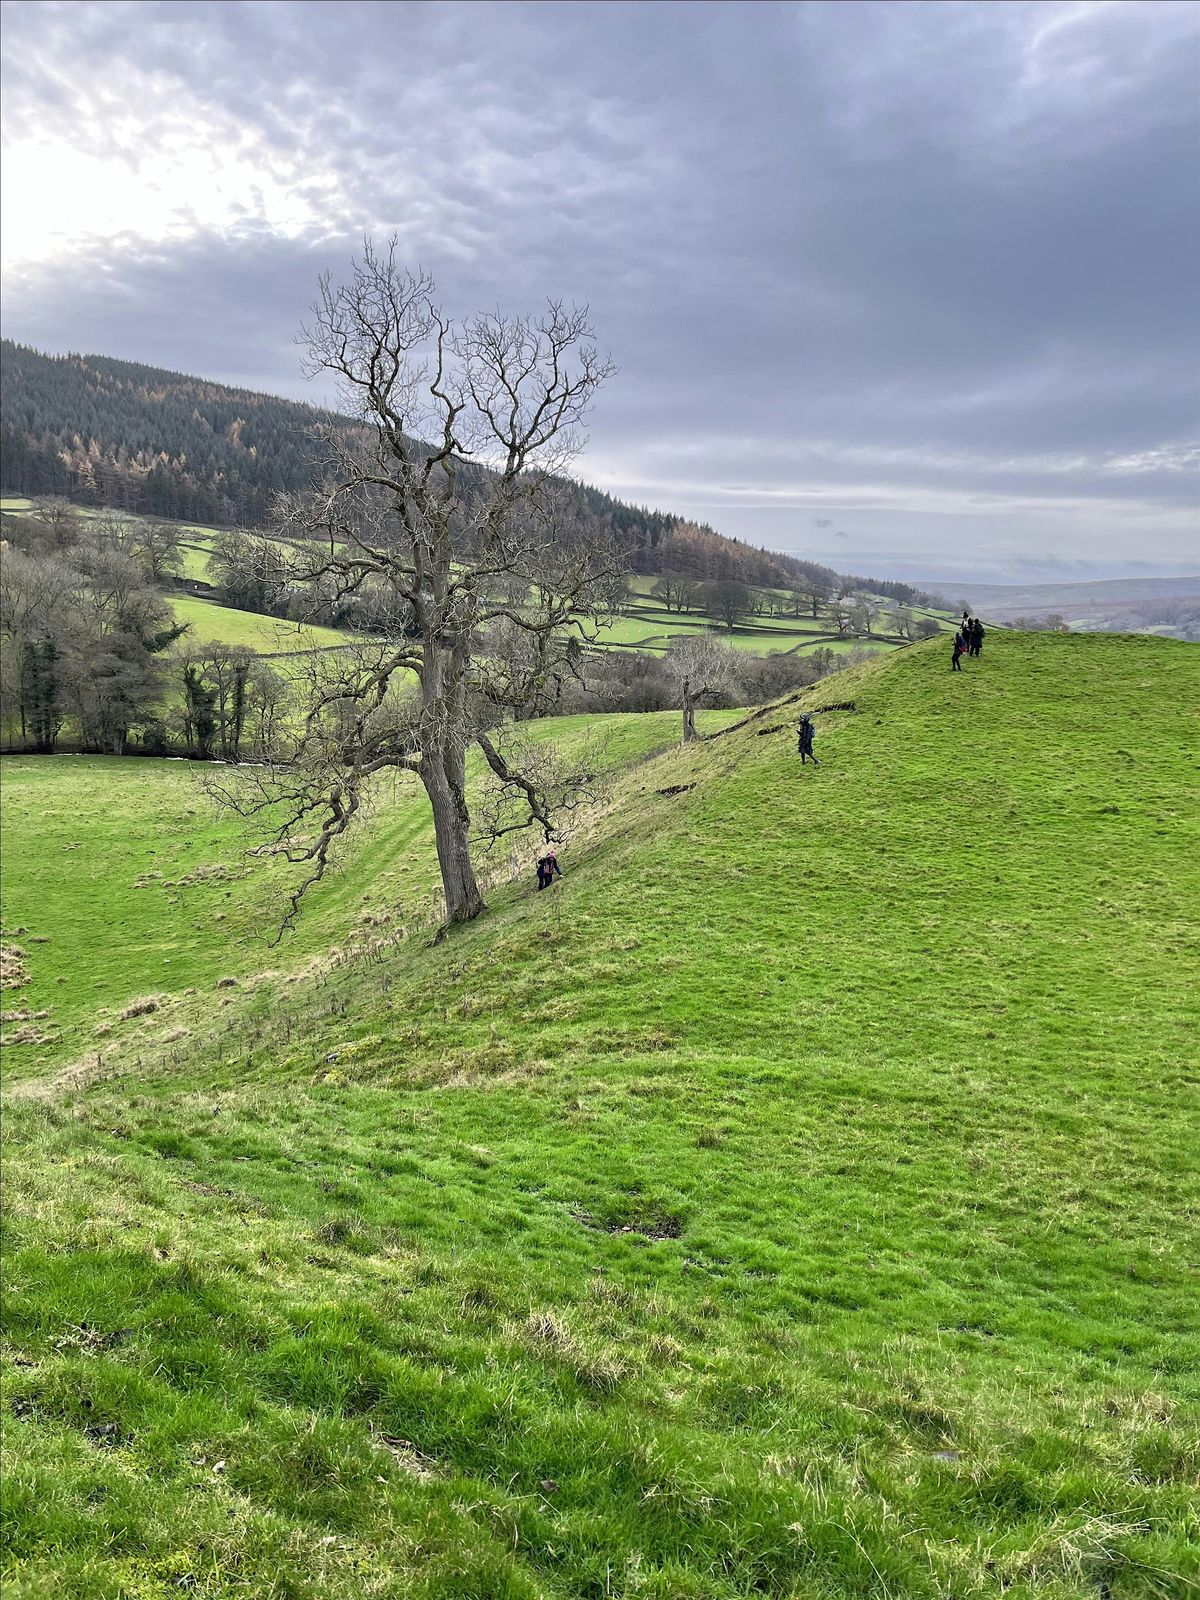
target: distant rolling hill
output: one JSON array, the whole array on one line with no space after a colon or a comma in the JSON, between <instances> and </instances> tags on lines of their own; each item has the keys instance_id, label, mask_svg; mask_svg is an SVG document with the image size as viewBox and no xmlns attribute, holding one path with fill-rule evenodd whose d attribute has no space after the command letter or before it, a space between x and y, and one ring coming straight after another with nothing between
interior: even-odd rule
<instances>
[{"instance_id":1,"label":"distant rolling hill","mask_svg":"<svg viewBox=\"0 0 1200 1600\"><path fill-rule=\"evenodd\" d=\"M1200 575L1177 577L1149 577L1080 582L1010 585L974 584L959 586L984 614L999 622L1011 622L1019 618L1059 614L1074 631L1156 632L1188 640L1200 640Z\"/></svg>"},{"instance_id":2,"label":"distant rolling hill","mask_svg":"<svg viewBox=\"0 0 1200 1600\"><path fill-rule=\"evenodd\" d=\"M993 613L999 614L1001 610L1040 607L1060 609L1064 606L1125 604L1154 599L1193 598L1200 596L1200 574L1181 577L1148 577L1079 582L1001 585L973 583L961 586L978 602L983 600Z\"/></svg>"}]
</instances>

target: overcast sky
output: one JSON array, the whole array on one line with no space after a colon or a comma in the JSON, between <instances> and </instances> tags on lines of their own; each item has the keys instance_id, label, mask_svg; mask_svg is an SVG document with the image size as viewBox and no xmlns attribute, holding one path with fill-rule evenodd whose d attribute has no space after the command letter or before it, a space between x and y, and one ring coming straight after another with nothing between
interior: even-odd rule
<instances>
[{"instance_id":1,"label":"overcast sky","mask_svg":"<svg viewBox=\"0 0 1200 1600\"><path fill-rule=\"evenodd\" d=\"M611 492L708 520L725 532L881 576L1030 578L1196 570L1200 345L1200 10L1188 1L823 4L402 4L10 0L4 7L4 333L45 349L108 353L311 400L293 341L322 267L343 268L362 233L398 232L405 258L434 272L447 310L532 309L550 293L585 302L620 371L601 396L581 474Z\"/></svg>"}]
</instances>

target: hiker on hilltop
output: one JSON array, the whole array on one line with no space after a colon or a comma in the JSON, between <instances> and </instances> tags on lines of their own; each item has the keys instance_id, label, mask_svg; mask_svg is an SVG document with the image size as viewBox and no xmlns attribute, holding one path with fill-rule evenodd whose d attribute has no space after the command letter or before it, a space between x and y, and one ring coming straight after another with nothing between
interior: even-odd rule
<instances>
[{"instance_id":1,"label":"hiker on hilltop","mask_svg":"<svg viewBox=\"0 0 1200 1600\"><path fill-rule=\"evenodd\" d=\"M960 658L966 652L968 647L962 629L955 634L952 650L952 671L961 672Z\"/></svg>"},{"instance_id":2,"label":"hiker on hilltop","mask_svg":"<svg viewBox=\"0 0 1200 1600\"><path fill-rule=\"evenodd\" d=\"M802 765L811 759L814 765L820 765L819 760L815 757L813 746L815 728L810 715L806 713L800 717L798 728L798 752L801 757Z\"/></svg>"},{"instance_id":3,"label":"hiker on hilltop","mask_svg":"<svg viewBox=\"0 0 1200 1600\"><path fill-rule=\"evenodd\" d=\"M972 625L969 653L975 657L981 656L985 629L980 619L974 618Z\"/></svg>"},{"instance_id":4,"label":"hiker on hilltop","mask_svg":"<svg viewBox=\"0 0 1200 1600\"><path fill-rule=\"evenodd\" d=\"M562 877L561 869L558 864L555 851L552 846L547 846L543 855L537 860L538 883L537 887L539 891L550 886L555 875Z\"/></svg>"}]
</instances>

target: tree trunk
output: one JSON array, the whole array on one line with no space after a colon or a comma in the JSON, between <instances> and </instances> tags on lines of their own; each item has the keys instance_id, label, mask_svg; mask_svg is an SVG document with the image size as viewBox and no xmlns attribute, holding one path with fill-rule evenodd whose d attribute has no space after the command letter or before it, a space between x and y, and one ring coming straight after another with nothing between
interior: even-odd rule
<instances>
[{"instance_id":1,"label":"tree trunk","mask_svg":"<svg viewBox=\"0 0 1200 1600\"><path fill-rule=\"evenodd\" d=\"M698 738L695 723L695 702L685 682L683 693L683 742L691 742Z\"/></svg>"},{"instance_id":2,"label":"tree trunk","mask_svg":"<svg viewBox=\"0 0 1200 1600\"><path fill-rule=\"evenodd\" d=\"M469 847L470 819L466 799L465 721L465 685L467 650L465 631L451 651L445 651L437 637L426 640L421 677L423 715L432 731L422 743L419 773L428 797L434 818L435 839L445 901L447 926L470 921L486 908L474 874Z\"/></svg>"},{"instance_id":3,"label":"tree trunk","mask_svg":"<svg viewBox=\"0 0 1200 1600\"><path fill-rule=\"evenodd\" d=\"M469 820L461 780L447 770L454 762L445 751L435 749L422 753L420 774L433 812L436 846L446 905L446 921L448 925L472 920L486 908L475 878L469 850Z\"/></svg>"}]
</instances>

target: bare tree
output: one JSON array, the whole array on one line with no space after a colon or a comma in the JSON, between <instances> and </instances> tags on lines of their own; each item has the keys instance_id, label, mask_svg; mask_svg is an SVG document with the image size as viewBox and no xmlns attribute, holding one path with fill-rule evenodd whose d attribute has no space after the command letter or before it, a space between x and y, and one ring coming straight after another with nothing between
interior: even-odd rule
<instances>
[{"instance_id":1,"label":"bare tree","mask_svg":"<svg viewBox=\"0 0 1200 1600\"><path fill-rule=\"evenodd\" d=\"M14 721L19 721L22 741L33 729L38 747L45 750L52 748L62 722L57 713L57 684L53 670L58 652L55 634L61 621L64 580L62 563L44 552L31 556L20 550L9 550L0 564L0 710L11 736Z\"/></svg>"},{"instance_id":2,"label":"bare tree","mask_svg":"<svg viewBox=\"0 0 1200 1600\"><path fill-rule=\"evenodd\" d=\"M473 820L473 840L490 850L505 836L537 824L546 836L561 840L571 814L600 800L604 787L599 774L604 764L604 751L597 743L573 753L568 762L548 740L530 738L527 731L510 725L484 736L486 756L497 779L483 795Z\"/></svg>"},{"instance_id":3,"label":"bare tree","mask_svg":"<svg viewBox=\"0 0 1200 1600\"><path fill-rule=\"evenodd\" d=\"M48 496L33 502L32 517L43 531L42 537L50 550L60 552L72 546L78 540L81 520L79 509L71 502L62 496Z\"/></svg>"},{"instance_id":4,"label":"bare tree","mask_svg":"<svg viewBox=\"0 0 1200 1600\"><path fill-rule=\"evenodd\" d=\"M839 634L844 635L852 631L854 623L854 610L841 599L830 601L828 608L830 616Z\"/></svg>"},{"instance_id":5,"label":"bare tree","mask_svg":"<svg viewBox=\"0 0 1200 1600\"><path fill-rule=\"evenodd\" d=\"M229 646L216 642L198 649L181 648L174 661L178 668L177 682L182 691L180 725L185 743L204 758L217 753L223 761L239 761L244 730L253 708L255 670L259 658L245 646ZM279 694L272 685L273 699Z\"/></svg>"},{"instance_id":6,"label":"bare tree","mask_svg":"<svg viewBox=\"0 0 1200 1600\"><path fill-rule=\"evenodd\" d=\"M910 607L903 605L898 605L891 614L890 620L894 632L900 637L911 640L915 623L915 615Z\"/></svg>"},{"instance_id":7,"label":"bare tree","mask_svg":"<svg viewBox=\"0 0 1200 1600\"><path fill-rule=\"evenodd\" d=\"M806 580L805 586L811 609L811 615L814 620L818 620L821 605L827 601L832 591L832 581L819 574L815 574Z\"/></svg>"},{"instance_id":8,"label":"bare tree","mask_svg":"<svg viewBox=\"0 0 1200 1600\"><path fill-rule=\"evenodd\" d=\"M100 551L117 554L128 559L135 559L138 520L121 510L105 509L87 520L86 541Z\"/></svg>"},{"instance_id":9,"label":"bare tree","mask_svg":"<svg viewBox=\"0 0 1200 1600\"><path fill-rule=\"evenodd\" d=\"M651 596L662 601L667 610L674 610L678 613L690 610L696 599L696 583L686 575L667 570L650 589Z\"/></svg>"},{"instance_id":10,"label":"bare tree","mask_svg":"<svg viewBox=\"0 0 1200 1600\"><path fill-rule=\"evenodd\" d=\"M736 580L721 580L706 585L704 593L705 606L709 614L719 617L730 632L734 630L740 617L746 613L750 604L750 591L746 585Z\"/></svg>"},{"instance_id":11,"label":"bare tree","mask_svg":"<svg viewBox=\"0 0 1200 1600\"><path fill-rule=\"evenodd\" d=\"M1045 631L1066 632L1070 631L1069 625L1060 613L1048 613L1043 615L1023 616L1014 618L1008 625L1014 629L1022 631Z\"/></svg>"},{"instance_id":12,"label":"bare tree","mask_svg":"<svg viewBox=\"0 0 1200 1600\"><path fill-rule=\"evenodd\" d=\"M711 634L700 634L673 642L666 656L666 664L679 696L683 715L683 740L687 743L696 739L695 714L697 707L704 699L733 691L737 683L738 667L736 653Z\"/></svg>"},{"instance_id":13,"label":"bare tree","mask_svg":"<svg viewBox=\"0 0 1200 1600\"><path fill-rule=\"evenodd\" d=\"M477 745L500 788L525 797L526 821L552 835L554 796L515 768L490 732L507 714L530 714L551 704L624 586L624 564L610 538L554 516L563 472L580 446L583 420L611 367L597 352L586 311L553 301L539 318L518 318L492 313L453 323L437 306L432 279L397 265L394 241L379 251L368 240L345 285L323 278L311 326L303 331L310 374L334 374L344 406L363 422L359 431L319 427L326 467L319 488L282 501L283 535L270 554L287 584L330 587L335 603L368 589L387 589L405 623L381 645L338 652L331 679L313 681L293 759L275 787L286 802L279 832L292 859L311 867L293 898L291 917L306 889L323 876L331 847L355 820L372 776L389 768L415 772L430 800L448 924L472 920L484 907L471 859L465 763L469 746Z\"/></svg>"},{"instance_id":14,"label":"bare tree","mask_svg":"<svg viewBox=\"0 0 1200 1600\"><path fill-rule=\"evenodd\" d=\"M178 529L168 523L142 520L138 523L133 543L133 556L146 576L156 584L178 576L184 561Z\"/></svg>"},{"instance_id":15,"label":"bare tree","mask_svg":"<svg viewBox=\"0 0 1200 1600\"><path fill-rule=\"evenodd\" d=\"M789 581L788 598L792 614L798 618L808 609L813 620L818 619L821 605L829 596L832 589L831 574L827 577L822 570L814 566L796 575Z\"/></svg>"}]
</instances>

